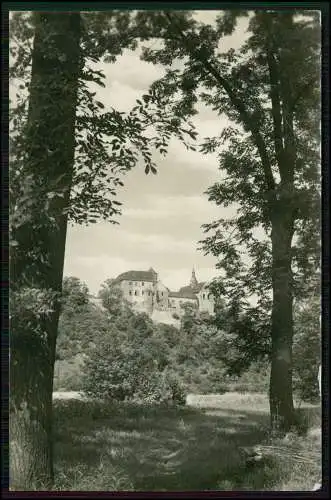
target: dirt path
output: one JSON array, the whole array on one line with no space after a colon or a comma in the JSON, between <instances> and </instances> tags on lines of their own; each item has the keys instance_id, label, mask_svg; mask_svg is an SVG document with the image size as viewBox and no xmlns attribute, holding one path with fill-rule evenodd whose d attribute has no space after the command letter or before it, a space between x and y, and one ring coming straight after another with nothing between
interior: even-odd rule
<instances>
[{"instance_id":1,"label":"dirt path","mask_svg":"<svg viewBox=\"0 0 331 500\"><path fill-rule=\"evenodd\" d=\"M53 392L53 401L54 399L67 400L74 400L72 399L81 400L86 399L84 395L81 393L77 391L55 391L57 392Z\"/></svg>"}]
</instances>

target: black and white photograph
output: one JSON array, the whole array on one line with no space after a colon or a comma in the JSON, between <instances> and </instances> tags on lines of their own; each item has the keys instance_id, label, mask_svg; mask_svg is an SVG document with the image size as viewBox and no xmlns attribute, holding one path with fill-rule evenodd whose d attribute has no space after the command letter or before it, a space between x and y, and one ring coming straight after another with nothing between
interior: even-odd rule
<instances>
[{"instance_id":1,"label":"black and white photograph","mask_svg":"<svg viewBox=\"0 0 331 500\"><path fill-rule=\"evenodd\" d=\"M27 2L23 11L9 6L9 295L10 325L9 356L9 491L131 492L314 491L322 489L322 395L323 371L321 287L322 218L321 93L322 11L302 7L303 3L286 8L246 3L245 7L191 10L188 4L120 6L98 9L92 2L81 11L78 3L63 10L50 3Z\"/></svg>"}]
</instances>

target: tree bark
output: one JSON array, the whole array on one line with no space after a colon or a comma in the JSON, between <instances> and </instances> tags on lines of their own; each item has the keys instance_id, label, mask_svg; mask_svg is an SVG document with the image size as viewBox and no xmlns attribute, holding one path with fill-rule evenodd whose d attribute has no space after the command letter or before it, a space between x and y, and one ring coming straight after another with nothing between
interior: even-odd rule
<instances>
[{"instance_id":1,"label":"tree bark","mask_svg":"<svg viewBox=\"0 0 331 500\"><path fill-rule=\"evenodd\" d=\"M280 200L273 218L271 240L272 238L272 273L273 301L271 321L271 366L269 399L270 405L271 426L274 431L288 431L294 423L294 412L292 382L292 354L293 332L293 302L291 258L291 246L293 235L293 219L286 203Z\"/></svg>"},{"instance_id":2,"label":"tree bark","mask_svg":"<svg viewBox=\"0 0 331 500\"><path fill-rule=\"evenodd\" d=\"M52 415L52 397L57 328L59 318L67 222L67 216L73 172L75 144L75 123L78 82L80 67L80 13L35 13L35 35L33 47L28 119L24 141L25 158L22 179L22 192L15 210L19 213L12 228L12 237L16 242L11 253L11 290L18 295L25 290L53 293L50 310L31 311L32 301L22 306L19 314L13 306L11 322L10 367L10 415L9 419L10 443L10 489L17 490L49 489L53 484Z\"/></svg>"}]
</instances>

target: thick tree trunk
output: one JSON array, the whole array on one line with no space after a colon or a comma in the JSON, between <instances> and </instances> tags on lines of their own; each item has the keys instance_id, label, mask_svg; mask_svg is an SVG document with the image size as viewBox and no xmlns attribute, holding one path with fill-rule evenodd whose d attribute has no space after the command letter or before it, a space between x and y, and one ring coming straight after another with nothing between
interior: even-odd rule
<instances>
[{"instance_id":1,"label":"thick tree trunk","mask_svg":"<svg viewBox=\"0 0 331 500\"><path fill-rule=\"evenodd\" d=\"M52 486L53 475L51 429L52 389L52 382L53 374L51 358L51 347L33 338L29 331L26 331L27 337L20 342L12 342L11 351L11 392L9 425L10 441L10 484L13 489L24 491L29 490L48 489Z\"/></svg>"},{"instance_id":2,"label":"thick tree trunk","mask_svg":"<svg viewBox=\"0 0 331 500\"><path fill-rule=\"evenodd\" d=\"M49 489L53 481L52 448L52 396L56 341L60 304L58 299L61 292L67 223L66 209L69 204L71 181L72 183L75 142L75 123L80 56L80 13L35 13L36 30L33 49L28 121L24 145L25 159L22 178L22 195L18 198L12 230L12 237L16 244L11 253L11 290L16 298L11 306L10 413L9 423L10 437L10 488L16 490ZM51 297L49 310L41 308L40 296L45 297L50 291ZM28 300L24 294L28 290ZM36 300L32 299L37 291Z\"/></svg>"},{"instance_id":3,"label":"thick tree trunk","mask_svg":"<svg viewBox=\"0 0 331 500\"><path fill-rule=\"evenodd\" d=\"M291 245L293 234L293 225L290 212L285 210L285 202L283 206L278 212L274 218L272 232L272 265L273 299L271 332L272 340L270 387L270 412L272 429L278 431L287 431L294 423L294 412L292 382L292 354L293 332L293 301L291 259Z\"/></svg>"}]
</instances>

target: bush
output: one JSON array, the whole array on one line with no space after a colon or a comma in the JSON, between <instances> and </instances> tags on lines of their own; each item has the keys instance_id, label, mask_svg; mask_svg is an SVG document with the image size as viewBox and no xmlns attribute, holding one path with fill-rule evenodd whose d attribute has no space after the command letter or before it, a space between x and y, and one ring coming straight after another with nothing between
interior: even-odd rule
<instances>
[{"instance_id":1,"label":"bush","mask_svg":"<svg viewBox=\"0 0 331 500\"><path fill-rule=\"evenodd\" d=\"M82 358L78 356L74 358L70 358L66 360L58 360L55 362L54 377L54 381L53 390L55 391L59 390L76 391L80 391L82 388L83 364Z\"/></svg>"},{"instance_id":2,"label":"bush","mask_svg":"<svg viewBox=\"0 0 331 500\"><path fill-rule=\"evenodd\" d=\"M118 359L113 362L108 364L108 373L105 373L107 364L96 366L93 362L89 362L87 371L83 378L83 388L85 393L91 397L104 400L121 401L130 401L138 403L153 404L168 404L181 405L185 404L185 393L183 388L176 376L169 374L168 370L160 371L155 368L152 370L148 369L138 362L136 367L130 364L128 358L123 357L120 363Z\"/></svg>"},{"instance_id":3,"label":"bush","mask_svg":"<svg viewBox=\"0 0 331 500\"><path fill-rule=\"evenodd\" d=\"M320 297L317 296L306 303L300 310L296 311L295 317L294 328L293 355L293 389L300 399L308 402L312 402L319 399L319 390L317 377L320 362L321 344L321 332L319 320L320 316Z\"/></svg>"},{"instance_id":4,"label":"bush","mask_svg":"<svg viewBox=\"0 0 331 500\"><path fill-rule=\"evenodd\" d=\"M148 316L141 314L135 314L131 313L113 323L106 335L102 337L85 362L83 382L83 390L88 396L104 400L121 401L132 401L148 403L181 404L185 399L184 393L176 376L170 371L170 349L164 339L158 335L159 331L155 328Z\"/></svg>"},{"instance_id":5,"label":"bush","mask_svg":"<svg viewBox=\"0 0 331 500\"><path fill-rule=\"evenodd\" d=\"M264 393L268 392L270 379L270 367L268 362L260 362L258 363L252 363L249 369L244 372L235 380L231 380L229 383L229 390L236 392L252 392Z\"/></svg>"},{"instance_id":6,"label":"bush","mask_svg":"<svg viewBox=\"0 0 331 500\"><path fill-rule=\"evenodd\" d=\"M140 403L171 405L185 405L186 397L183 387L177 378L166 370L163 372L154 372L151 376L144 380L143 384L137 389L134 395L133 400Z\"/></svg>"}]
</instances>

